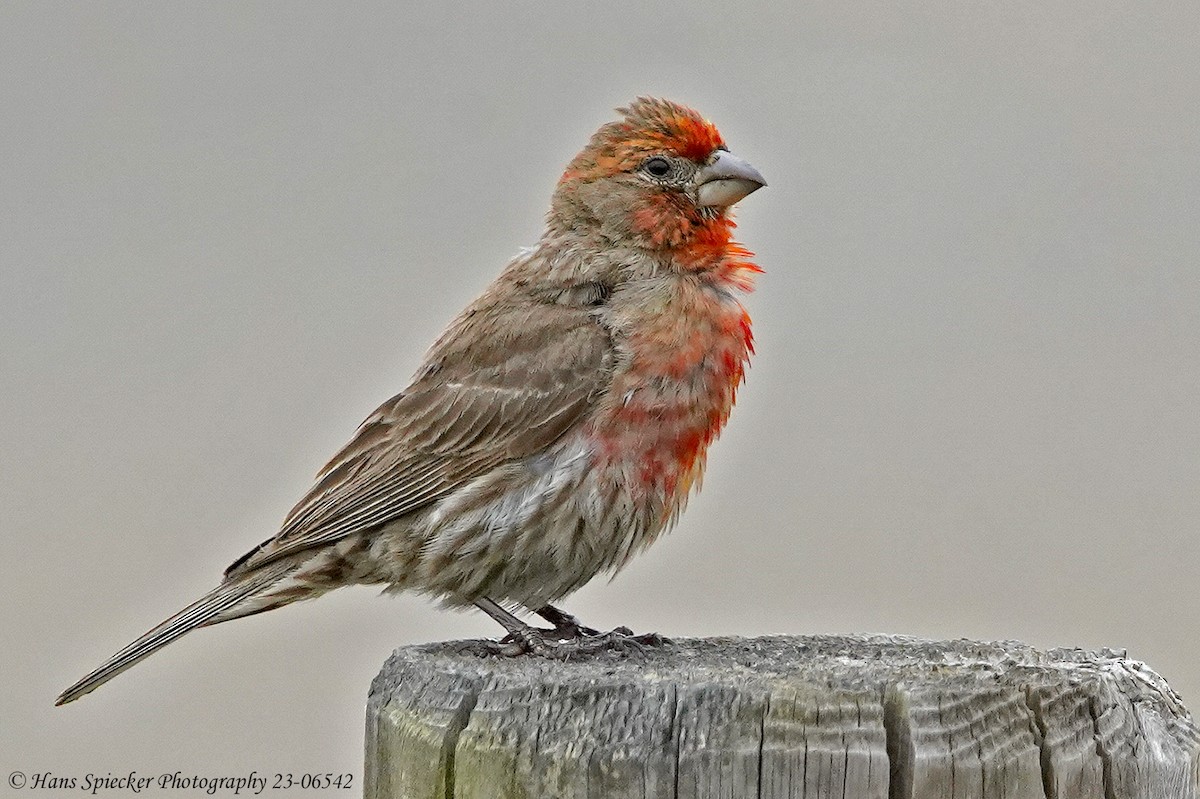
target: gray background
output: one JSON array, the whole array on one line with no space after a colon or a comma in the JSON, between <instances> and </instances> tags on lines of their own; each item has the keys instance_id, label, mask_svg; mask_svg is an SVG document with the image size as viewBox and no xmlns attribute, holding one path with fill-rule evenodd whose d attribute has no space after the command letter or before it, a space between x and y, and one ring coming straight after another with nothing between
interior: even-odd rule
<instances>
[{"instance_id":1,"label":"gray background","mask_svg":"<svg viewBox=\"0 0 1200 799\"><path fill-rule=\"evenodd\" d=\"M369 679L399 644L498 632L481 614L441 612L421 598L382 599L362 588L192 635L73 706L51 708L56 693L127 641L212 586L227 563L272 532L314 473L376 404L402 388L430 340L520 246L533 242L560 169L616 105L650 92L697 106L772 183L743 204L740 235L767 270L749 301L760 351L701 492L677 530L610 583L598 579L565 604L592 624L684 635L867 631L1130 648L1200 708L1200 601L1194 588L1200 512L1200 286L1199 5L1081 1L1048 3L730 3L363 6L5 3L0 11L0 417L3 620L0 772L174 772L361 772L362 712Z\"/></svg>"}]
</instances>

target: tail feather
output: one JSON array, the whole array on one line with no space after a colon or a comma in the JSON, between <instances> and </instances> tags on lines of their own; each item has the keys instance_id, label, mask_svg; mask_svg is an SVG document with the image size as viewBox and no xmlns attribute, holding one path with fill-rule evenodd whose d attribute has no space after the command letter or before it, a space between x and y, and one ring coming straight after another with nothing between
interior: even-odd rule
<instances>
[{"instance_id":1,"label":"tail feather","mask_svg":"<svg viewBox=\"0 0 1200 799\"><path fill-rule=\"evenodd\" d=\"M155 652L196 628L256 612L249 609L239 609L239 605L265 591L297 569L297 563L285 561L269 565L234 581L224 583L161 623L115 654L104 663L61 693L54 704L61 705L78 699Z\"/></svg>"}]
</instances>

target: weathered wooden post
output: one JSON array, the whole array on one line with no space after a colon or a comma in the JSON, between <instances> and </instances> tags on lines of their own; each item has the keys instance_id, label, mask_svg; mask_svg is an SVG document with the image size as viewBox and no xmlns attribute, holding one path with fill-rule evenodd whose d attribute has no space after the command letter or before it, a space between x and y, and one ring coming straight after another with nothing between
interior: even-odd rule
<instances>
[{"instance_id":1,"label":"weathered wooden post","mask_svg":"<svg viewBox=\"0 0 1200 799\"><path fill-rule=\"evenodd\" d=\"M1019 643L938 642L886 636L684 639L637 654L605 653L566 663L527 657L508 659L483 656L478 641L406 647L393 654L371 687L367 721L365 794L368 799L476 799L614 797L802 799L1196 799L1200 794L1200 734L1177 695L1150 668L1113 651L1037 650Z\"/></svg>"}]
</instances>

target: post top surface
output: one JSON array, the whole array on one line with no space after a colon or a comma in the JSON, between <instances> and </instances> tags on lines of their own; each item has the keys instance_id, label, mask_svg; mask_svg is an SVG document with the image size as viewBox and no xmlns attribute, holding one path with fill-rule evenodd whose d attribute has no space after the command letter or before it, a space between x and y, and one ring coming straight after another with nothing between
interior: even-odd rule
<instances>
[{"instance_id":1,"label":"post top surface","mask_svg":"<svg viewBox=\"0 0 1200 799\"><path fill-rule=\"evenodd\" d=\"M389 694L404 674L432 671L509 688L525 685L620 684L666 682L685 684L779 684L826 686L843 690L877 691L884 685L902 684L908 689L978 689L983 683L1009 687L1106 681L1159 704L1170 716L1188 717L1181 700L1154 671L1118 650L1038 649L1020 642L938 641L904 636L860 634L679 639L635 652L606 651L566 661L529 656L501 657L490 654L486 642L473 640L433 643L403 647L393 653L372 686L372 698Z\"/></svg>"}]
</instances>

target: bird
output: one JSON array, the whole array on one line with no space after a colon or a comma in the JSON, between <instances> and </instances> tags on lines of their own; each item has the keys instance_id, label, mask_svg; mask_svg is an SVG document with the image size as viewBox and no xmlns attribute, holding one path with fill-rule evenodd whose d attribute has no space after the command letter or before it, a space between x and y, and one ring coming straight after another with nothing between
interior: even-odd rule
<instances>
[{"instance_id":1,"label":"bird","mask_svg":"<svg viewBox=\"0 0 1200 799\"><path fill-rule=\"evenodd\" d=\"M638 638L624 627L603 635L553 604L602 573L614 574L673 525L702 478L708 449L728 420L754 350L750 317L741 300L761 271L750 252L733 239L732 205L767 184L760 172L730 151L716 127L694 109L671 100L642 96L618 111L568 164L554 190L543 233L533 246L521 250L431 345L408 386L369 415L346 444L319 472L313 486L286 516L278 532L230 564L216 588L144 634L60 694L55 704L71 703L190 631L286 606L350 584L382 585L384 592L416 591L452 608L477 607L505 627L502 654L552 657ZM553 627L534 627L515 613L536 613Z\"/></svg>"}]
</instances>

